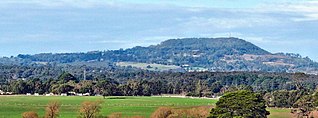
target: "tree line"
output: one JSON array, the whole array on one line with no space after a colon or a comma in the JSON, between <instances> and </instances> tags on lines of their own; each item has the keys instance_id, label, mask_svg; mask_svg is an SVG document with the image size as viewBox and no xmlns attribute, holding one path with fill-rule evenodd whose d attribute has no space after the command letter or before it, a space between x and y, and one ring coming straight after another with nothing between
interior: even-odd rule
<instances>
[{"instance_id":1,"label":"tree line","mask_svg":"<svg viewBox=\"0 0 318 118\"><path fill-rule=\"evenodd\" d=\"M71 92L84 93L90 93L90 95L96 95L96 94L108 96L145 96L165 94L181 94L201 97L206 96L208 97L221 95L228 91L233 91L239 89L250 89L254 91L271 92L282 90L290 91L293 90L297 90L297 79L296 74L280 73L245 72L199 72L187 73L155 72L144 71L136 72L117 72L109 72L102 74L88 74L86 81L69 72L63 72L55 78L43 79L36 78L18 79L9 81L1 84L0 89L3 91L8 91L16 94L37 93L41 94L50 93L58 94ZM310 90L314 90L318 82L317 76L311 75L306 75L302 81L302 87Z\"/></svg>"}]
</instances>

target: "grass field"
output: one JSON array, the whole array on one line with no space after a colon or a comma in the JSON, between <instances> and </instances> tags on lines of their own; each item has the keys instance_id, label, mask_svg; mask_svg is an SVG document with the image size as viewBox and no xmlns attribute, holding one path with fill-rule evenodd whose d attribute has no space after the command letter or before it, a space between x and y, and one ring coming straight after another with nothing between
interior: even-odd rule
<instances>
[{"instance_id":1,"label":"grass field","mask_svg":"<svg viewBox=\"0 0 318 118\"><path fill-rule=\"evenodd\" d=\"M269 108L266 110L270 111L271 115L270 113L269 118L291 118L292 116L291 112L290 114L291 110L292 109L284 108Z\"/></svg>"},{"instance_id":2,"label":"grass field","mask_svg":"<svg viewBox=\"0 0 318 118\"><path fill-rule=\"evenodd\" d=\"M56 100L62 104L60 112L60 118L75 118L78 114L78 110L82 101L90 101L101 100L105 102L102 105L102 115L108 115L117 112L121 112L123 116L136 116L136 115L140 116L149 117L152 112L156 109L161 106L170 106L176 108L188 107L195 106L199 106L214 105L218 100L206 99L196 99L186 98L152 97L110 97L114 99L104 99L101 97L93 97L65 96L63 97L61 96L5 96L0 96L0 118L20 118L22 113L26 111L33 111L38 112L40 116L44 116L44 110L46 105L49 101ZM273 114L269 118L285 118L290 117L290 109L278 109L272 108L268 110Z\"/></svg>"},{"instance_id":3,"label":"grass field","mask_svg":"<svg viewBox=\"0 0 318 118\"><path fill-rule=\"evenodd\" d=\"M20 118L22 113L26 111L36 111L40 116L44 116L44 109L48 101L57 100L62 104L61 108L60 113L61 118L74 118L78 115L77 112L82 101L88 101L100 100L104 101L102 108L102 114L107 115L116 112L121 112L125 116L136 116L134 115L149 117L154 110L160 106L164 106L183 107L195 106L212 105L216 103L216 100L206 99L201 99L179 98L157 97L120 97L120 99L102 99L102 97L77 97L67 96L63 97L59 96L0 96L0 118Z\"/></svg>"}]
</instances>

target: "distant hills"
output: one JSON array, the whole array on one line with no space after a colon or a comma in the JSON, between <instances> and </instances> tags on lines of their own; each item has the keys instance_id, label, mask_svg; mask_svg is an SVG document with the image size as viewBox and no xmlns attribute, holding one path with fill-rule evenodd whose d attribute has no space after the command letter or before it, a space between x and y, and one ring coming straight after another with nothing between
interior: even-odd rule
<instances>
[{"instance_id":1,"label":"distant hills","mask_svg":"<svg viewBox=\"0 0 318 118\"><path fill-rule=\"evenodd\" d=\"M307 57L302 57L298 54L286 53L281 53L273 54L247 41L237 38L229 37L231 38L193 38L173 39L167 40L157 45L153 45L146 47L137 46L133 48L116 50L102 51L95 51L84 53L59 53L55 54L49 53L30 55L21 54L16 57L6 58L1 59L1 64L19 64L23 65L34 64L49 64L53 63L61 64L76 63L83 62L98 63L102 62L113 63L137 63L140 65L145 65L141 63L150 64L176 66L182 68L186 71L255 71L278 72L304 72L314 74L318 74L318 63L313 61ZM151 68L149 64L148 68ZM153 67L152 70L156 70Z\"/></svg>"}]
</instances>

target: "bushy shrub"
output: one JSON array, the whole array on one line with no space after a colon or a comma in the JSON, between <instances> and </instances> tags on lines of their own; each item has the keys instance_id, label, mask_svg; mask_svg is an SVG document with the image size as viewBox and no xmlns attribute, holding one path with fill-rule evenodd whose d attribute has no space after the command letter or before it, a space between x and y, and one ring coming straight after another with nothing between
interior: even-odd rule
<instances>
[{"instance_id":1,"label":"bushy shrub","mask_svg":"<svg viewBox=\"0 0 318 118\"><path fill-rule=\"evenodd\" d=\"M36 112L30 111L28 112L26 112L22 113L22 118L39 118L38 114Z\"/></svg>"}]
</instances>

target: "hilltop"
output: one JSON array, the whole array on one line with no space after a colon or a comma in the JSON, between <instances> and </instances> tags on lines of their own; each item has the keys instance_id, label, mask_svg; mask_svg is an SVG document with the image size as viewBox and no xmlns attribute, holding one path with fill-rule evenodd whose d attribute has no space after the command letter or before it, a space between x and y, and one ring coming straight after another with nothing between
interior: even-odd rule
<instances>
[{"instance_id":1,"label":"hilltop","mask_svg":"<svg viewBox=\"0 0 318 118\"><path fill-rule=\"evenodd\" d=\"M164 41L159 44L146 47L137 46L133 48L116 50L102 51L95 51L84 53L59 53L55 54L51 53L46 53L31 55L24 55L20 54L12 59L5 59L10 61L4 61L9 63L13 63L12 60L21 64L35 63L37 64L42 63L61 63L63 64L83 62L105 62L109 63L128 62L152 64L158 64L176 66L182 67L184 70L191 71L255 71L278 72L295 72L318 73L318 63L313 61L307 57L303 58L298 54L286 53L281 53L273 54L251 43L239 38L229 37L231 38L193 38L171 39Z\"/></svg>"}]
</instances>

